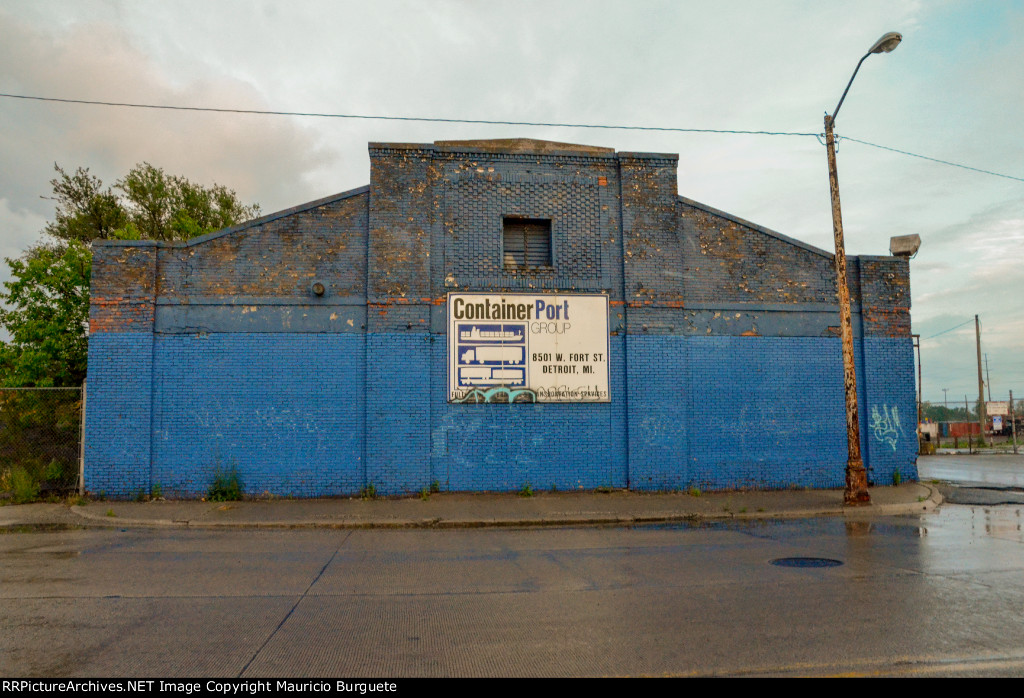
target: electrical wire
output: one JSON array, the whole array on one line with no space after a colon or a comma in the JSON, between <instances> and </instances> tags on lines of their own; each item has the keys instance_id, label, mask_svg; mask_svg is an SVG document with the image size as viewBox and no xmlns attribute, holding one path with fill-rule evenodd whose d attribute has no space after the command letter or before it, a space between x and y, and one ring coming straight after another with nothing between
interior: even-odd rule
<instances>
[{"instance_id":1,"label":"electrical wire","mask_svg":"<svg viewBox=\"0 0 1024 698\"><path fill-rule=\"evenodd\" d=\"M973 318L958 325L933 335L923 338L926 339L930 339L941 335L947 333L972 322L973 322Z\"/></svg>"},{"instance_id":2,"label":"electrical wire","mask_svg":"<svg viewBox=\"0 0 1024 698\"><path fill-rule=\"evenodd\" d=\"M75 99L0 93L0 98L18 99L48 102L143 109L258 115L417 122L495 125L590 129L620 130L660 132L813 137L823 144L821 133L780 131L622 125L475 119L465 119L434 117L330 113L185 106ZM1024 178L1000 173L940 159L837 134L836 141L845 140L876 148L949 166L1022 182Z\"/></svg>"},{"instance_id":3,"label":"electrical wire","mask_svg":"<svg viewBox=\"0 0 1024 698\"><path fill-rule=\"evenodd\" d=\"M943 160L898 149L857 139L849 136L843 136L844 139L861 144L885 150L950 166L969 170L998 177L1024 182L1024 178L999 173L992 171Z\"/></svg>"},{"instance_id":4,"label":"electrical wire","mask_svg":"<svg viewBox=\"0 0 1024 698\"><path fill-rule=\"evenodd\" d=\"M45 97L0 93L0 97L51 102L133 108L184 111L326 118L425 122L522 126L651 131L753 135L791 136L813 137L814 133L755 130L734 130L602 124L581 124L550 122L540 122L408 116L397 116L287 111L183 106L85 100Z\"/></svg>"}]
</instances>

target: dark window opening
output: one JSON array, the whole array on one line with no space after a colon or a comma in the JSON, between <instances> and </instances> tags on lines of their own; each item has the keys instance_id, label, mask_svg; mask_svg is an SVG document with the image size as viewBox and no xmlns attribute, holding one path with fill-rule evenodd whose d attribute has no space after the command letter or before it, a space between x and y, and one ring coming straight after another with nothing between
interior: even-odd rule
<instances>
[{"instance_id":1,"label":"dark window opening","mask_svg":"<svg viewBox=\"0 0 1024 698\"><path fill-rule=\"evenodd\" d=\"M551 219L503 218L503 264L506 269L526 269L552 266Z\"/></svg>"}]
</instances>

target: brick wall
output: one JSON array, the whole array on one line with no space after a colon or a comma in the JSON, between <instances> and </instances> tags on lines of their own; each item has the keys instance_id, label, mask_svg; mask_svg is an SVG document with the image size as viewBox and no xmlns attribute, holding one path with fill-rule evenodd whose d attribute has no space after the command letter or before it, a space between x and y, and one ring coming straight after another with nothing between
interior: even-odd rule
<instances>
[{"instance_id":1,"label":"brick wall","mask_svg":"<svg viewBox=\"0 0 1024 698\"><path fill-rule=\"evenodd\" d=\"M154 348L153 451L153 481L165 493L178 496L203 496L216 472L238 472L246 491L257 496L265 492L280 496L321 496L359 491L364 481L365 384L362 378L365 346L365 335L326 333L216 333L201 335L179 334L158 336Z\"/></svg>"},{"instance_id":2,"label":"brick wall","mask_svg":"<svg viewBox=\"0 0 1024 698\"><path fill-rule=\"evenodd\" d=\"M248 493L305 496L355 493L370 484L383 495L415 492L434 483L453 490L588 489L608 486L641 489L840 486L847 452L832 254L677 195L676 156L532 141L371 144L370 186L303 205L185 243L107 242L95 245L87 427L87 488L125 497L158 484L165 493L203 494L216 469L238 469ZM609 404L448 404L447 399L447 292L598 292L609 296ZM909 269L906 261L889 257L850 257L863 446L869 477L881 484L916 477L913 364L909 334ZM510 271L502 261L502 220L505 216L551 220L552 268Z\"/></svg>"}]
</instances>

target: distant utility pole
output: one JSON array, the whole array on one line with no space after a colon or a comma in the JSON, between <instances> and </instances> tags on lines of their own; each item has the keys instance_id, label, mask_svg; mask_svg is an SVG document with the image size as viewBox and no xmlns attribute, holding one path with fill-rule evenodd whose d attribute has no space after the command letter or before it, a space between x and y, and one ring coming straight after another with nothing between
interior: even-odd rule
<instances>
[{"instance_id":1,"label":"distant utility pole","mask_svg":"<svg viewBox=\"0 0 1024 698\"><path fill-rule=\"evenodd\" d=\"M980 434L980 440L985 440L986 413L984 399L984 383L982 375L982 368L980 342L980 326L979 315L975 314L976 334L977 361L978 369L978 381L979 399L978 419L981 431Z\"/></svg>"},{"instance_id":2,"label":"distant utility pole","mask_svg":"<svg viewBox=\"0 0 1024 698\"><path fill-rule=\"evenodd\" d=\"M920 346L920 334L912 335L914 346L917 351L917 367L918 371L917 382L917 418L918 428L917 430L919 441L921 437L920 426L922 420L922 407L923 393L922 376Z\"/></svg>"},{"instance_id":3,"label":"distant utility pole","mask_svg":"<svg viewBox=\"0 0 1024 698\"><path fill-rule=\"evenodd\" d=\"M944 396L944 407L948 409L948 390L947 388L943 388Z\"/></svg>"},{"instance_id":4,"label":"distant utility pole","mask_svg":"<svg viewBox=\"0 0 1024 698\"><path fill-rule=\"evenodd\" d=\"M988 360L987 353L984 354L985 370L985 382L987 386L988 401L991 402L992 401L991 392L991 385Z\"/></svg>"},{"instance_id":5,"label":"distant utility pole","mask_svg":"<svg viewBox=\"0 0 1024 698\"><path fill-rule=\"evenodd\" d=\"M1013 453L1018 454L1017 445L1015 423L1015 417L1012 389L1009 393L1009 401L1010 403L1009 416L1011 424L1011 431L1013 447Z\"/></svg>"},{"instance_id":6,"label":"distant utility pole","mask_svg":"<svg viewBox=\"0 0 1024 698\"><path fill-rule=\"evenodd\" d=\"M966 394L964 395L965 407L965 412L967 416L965 420L965 424L967 425L967 432L969 447L969 453L973 453L971 439L970 431L969 412L969 407L968 398Z\"/></svg>"}]
</instances>

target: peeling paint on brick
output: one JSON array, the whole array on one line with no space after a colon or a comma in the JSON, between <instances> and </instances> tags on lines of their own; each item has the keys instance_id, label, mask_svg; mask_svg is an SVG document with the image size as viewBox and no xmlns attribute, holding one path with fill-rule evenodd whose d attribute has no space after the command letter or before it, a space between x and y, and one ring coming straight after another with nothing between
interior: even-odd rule
<instances>
[{"instance_id":1,"label":"peeling paint on brick","mask_svg":"<svg viewBox=\"0 0 1024 698\"><path fill-rule=\"evenodd\" d=\"M115 495L158 482L167 493L196 494L217 463L242 468L253 491L309 496L352 493L372 482L381 493L414 492L436 480L451 489L517 490L525 482L565 489L610 486L643 488L841 485L846 453L833 255L678 195L676 156L515 139L505 141L370 144L370 187L303 205L182 244L98 242L93 264L86 486ZM596 405L448 404L445 394L447 297L448 292L595 292L609 296L609 375L612 403ZM850 256L848 266L862 404L898 406L885 414L913 414L913 360L910 352L909 267L905 259ZM551 220L551 267L505 269L501 220L505 216ZM862 448L874 478L913 471L913 444L874 450L865 440Z\"/></svg>"}]
</instances>

